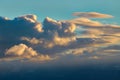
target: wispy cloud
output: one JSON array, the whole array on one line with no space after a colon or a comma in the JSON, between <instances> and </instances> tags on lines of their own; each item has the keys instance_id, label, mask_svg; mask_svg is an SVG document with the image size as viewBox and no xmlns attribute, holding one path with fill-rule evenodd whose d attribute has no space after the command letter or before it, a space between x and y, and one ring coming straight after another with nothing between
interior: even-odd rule
<instances>
[{"instance_id":1,"label":"wispy cloud","mask_svg":"<svg viewBox=\"0 0 120 80\"><path fill-rule=\"evenodd\" d=\"M75 16L88 18L112 18L114 16L106 14L105 14L94 12L76 12L72 14Z\"/></svg>"}]
</instances>

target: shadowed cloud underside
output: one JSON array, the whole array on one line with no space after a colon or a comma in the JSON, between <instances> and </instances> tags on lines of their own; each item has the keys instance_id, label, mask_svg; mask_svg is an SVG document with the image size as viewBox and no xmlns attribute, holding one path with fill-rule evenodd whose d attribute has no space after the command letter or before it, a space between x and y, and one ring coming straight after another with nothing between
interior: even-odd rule
<instances>
[{"instance_id":1,"label":"shadowed cloud underside","mask_svg":"<svg viewBox=\"0 0 120 80\"><path fill-rule=\"evenodd\" d=\"M51 18L47 17L46 17L42 23L38 21L37 20L37 16L35 15L30 14L22 16L17 17L13 19L10 19L6 17L0 17L0 57L0 61L12 61L16 60L17 57L19 61L20 60L27 60L44 61L60 59L64 56L70 56L68 55L77 56L83 56L83 54L85 58L92 59L102 59L103 56L114 56L119 55L119 49L115 46L119 46L120 36L120 27L119 25L109 24L104 24L98 21L93 20L90 18L109 18L114 17L111 15L98 13L96 12L76 12L72 14L79 17L74 19L68 20L55 20Z\"/></svg>"}]
</instances>

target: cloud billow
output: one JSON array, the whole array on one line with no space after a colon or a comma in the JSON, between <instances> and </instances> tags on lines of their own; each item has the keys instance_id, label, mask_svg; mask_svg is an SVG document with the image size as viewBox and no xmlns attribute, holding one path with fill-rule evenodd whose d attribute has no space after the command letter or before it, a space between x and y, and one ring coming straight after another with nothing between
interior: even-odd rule
<instances>
[{"instance_id":1,"label":"cloud billow","mask_svg":"<svg viewBox=\"0 0 120 80\"><path fill-rule=\"evenodd\" d=\"M4 57L22 57L26 58L37 57L37 59L47 60L51 60L51 57L49 56L54 56L60 54L62 55L63 53L62 52L70 52L69 54L79 55L89 53L97 53L97 49L99 51L101 50L102 52L102 46L107 47L109 46L118 44L120 39L119 36L120 32L120 26L118 25L108 24L104 24L98 21L94 21L89 18L111 18L112 16L110 15L93 12L76 12L78 13L73 13L74 16L78 16L80 18L77 18L69 20L61 20L59 21L51 19L53 18L46 17L43 22L43 25L41 22L37 21L37 16L31 14L17 17L12 20L8 18L4 17L0 17L0 46L1 50L0 50L2 54L1 55L2 59ZM77 29L78 31L81 27L81 33L79 36L76 32ZM89 57L91 58L98 59L99 57L95 55L91 56ZM67 55L69 53L65 54ZM38 57L39 55L39 59Z\"/></svg>"}]
</instances>

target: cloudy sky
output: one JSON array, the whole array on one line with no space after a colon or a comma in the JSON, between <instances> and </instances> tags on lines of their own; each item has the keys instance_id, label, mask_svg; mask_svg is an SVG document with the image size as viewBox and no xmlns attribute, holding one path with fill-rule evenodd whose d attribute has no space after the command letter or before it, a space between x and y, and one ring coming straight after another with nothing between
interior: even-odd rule
<instances>
[{"instance_id":1,"label":"cloudy sky","mask_svg":"<svg viewBox=\"0 0 120 80\"><path fill-rule=\"evenodd\" d=\"M48 1L44 0L36 0L38 1L30 0L14 0L10 1L6 0L1 0L0 3L0 79L9 80L9 78L12 80L20 79L17 80L25 80L27 79L32 80L36 80L40 79L45 80L51 79L52 80L67 80L71 79L76 80L74 79L93 80L107 80L105 79L114 80L119 80L120 70L120 22L119 13L120 15L119 6L119 1L115 0L103 1L91 0L93 1L87 0L77 0L73 1L55 0Z\"/></svg>"}]
</instances>

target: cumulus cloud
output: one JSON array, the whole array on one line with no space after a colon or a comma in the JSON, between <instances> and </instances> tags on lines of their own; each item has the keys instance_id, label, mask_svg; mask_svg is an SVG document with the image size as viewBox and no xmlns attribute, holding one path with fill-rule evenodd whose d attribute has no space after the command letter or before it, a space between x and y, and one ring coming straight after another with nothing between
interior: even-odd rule
<instances>
[{"instance_id":1,"label":"cumulus cloud","mask_svg":"<svg viewBox=\"0 0 120 80\"><path fill-rule=\"evenodd\" d=\"M53 48L55 46L65 46L72 42L74 42L76 39L76 37L59 37L56 32L54 35L55 36L51 38L53 39L47 39L49 40L45 39L41 39L33 38L22 37L21 39L28 42L33 45L38 45L39 43L39 46L46 48ZM49 36L48 35L48 37L49 37Z\"/></svg>"},{"instance_id":2,"label":"cumulus cloud","mask_svg":"<svg viewBox=\"0 0 120 80\"><path fill-rule=\"evenodd\" d=\"M21 39L20 38L24 36L27 37L35 37L39 35L37 34L40 34L42 27L41 23L37 21L37 16L30 14L31 15L26 15L14 18L15 19L9 19L5 17L0 17L0 41L1 47L0 45L1 49L0 52L3 53L4 53L5 49L10 47L16 44L19 44L23 42L19 40Z\"/></svg>"},{"instance_id":3,"label":"cumulus cloud","mask_svg":"<svg viewBox=\"0 0 120 80\"><path fill-rule=\"evenodd\" d=\"M37 16L36 15L28 14L29 15L19 16L21 17L17 17L14 19L19 21L20 20L24 20L29 22L34 23L37 21Z\"/></svg>"},{"instance_id":4,"label":"cumulus cloud","mask_svg":"<svg viewBox=\"0 0 120 80\"><path fill-rule=\"evenodd\" d=\"M28 45L22 44L18 44L20 45L15 45L6 50L5 55L4 53L5 56L0 59L0 61L12 61L17 60L30 61L49 61L54 59L52 58L48 55L44 55L39 53L35 50L33 48L26 46Z\"/></svg>"},{"instance_id":5,"label":"cumulus cloud","mask_svg":"<svg viewBox=\"0 0 120 80\"><path fill-rule=\"evenodd\" d=\"M0 19L0 36L6 38L10 38L8 37L12 38L11 37L15 39L16 38L18 38L22 36L31 36L29 35L34 36L35 36L35 34L39 33L35 30L39 29L37 30L40 31L40 27L43 27L40 25L42 24L37 21L37 17L34 15L24 15L26 16L22 16L14 18L13 20L9 19Z\"/></svg>"},{"instance_id":6,"label":"cumulus cloud","mask_svg":"<svg viewBox=\"0 0 120 80\"><path fill-rule=\"evenodd\" d=\"M57 21L52 19L48 17L44 19L46 20L43 21L43 29L45 33L50 33L51 32L52 33L57 32L59 36L69 35L73 33L74 33L75 29L76 29L76 25L72 23L64 21Z\"/></svg>"},{"instance_id":7,"label":"cumulus cloud","mask_svg":"<svg viewBox=\"0 0 120 80\"><path fill-rule=\"evenodd\" d=\"M118 25L108 24L104 24L98 21L91 20L90 18L108 18L113 17L110 15L93 12L78 12L73 14L73 15L81 17L69 20L55 20L51 18L47 17L44 19L43 23L38 22L37 20L37 16L35 15L30 15L32 14L17 17L12 20L8 18L4 17L0 17L0 49L1 47L0 52L5 54L0 55L2 57L10 56L15 57L30 57L34 60L38 59L43 60L47 60L51 59L50 56L50 55L54 56L62 53L68 51L67 55L68 54L81 55L89 53L96 53L101 50L102 52L102 46L106 47L112 45L118 44L120 39L120 35L119 37L120 31L120 26ZM95 59L97 59L97 57L92 57ZM79 31L79 28L80 29L82 30ZM93 55L91 56L95 56L97 55ZM80 32L80 34L77 33ZM77 29L78 31L76 32ZM20 45L15 45L18 44ZM47 55L42 55L45 54Z\"/></svg>"},{"instance_id":8,"label":"cumulus cloud","mask_svg":"<svg viewBox=\"0 0 120 80\"><path fill-rule=\"evenodd\" d=\"M67 22L57 21L52 19L48 17L43 21L43 29L42 29L43 31L41 35L42 37L37 38L33 37L34 38L24 37L23 37L20 39L28 42L32 44L37 44L38 46L38 44L42 46L43 47L47 48L51 48L55 46L65 46L72 42L74 42L76 39L74 32L75 32L76 26L75 24Z\"/></svg>"},{"instance_id":9,"label":"cumulus cloud","mask_svg":"<svg viewBox=\"0 0 120 80\"><path fill-rule=\"evenodd\" d=\"M20 45L16 45L10 48L6 51L5 56L25 56L26 57L37 56L37 52L30 47L29 47L24 44L18 44Z\"/></svg>"},{"instance_id":10,"label":"cumulus cloud","mask_svg":"<svg viewBox=\"0 0 120 80\"><path fill-rule=\"evenodd\" d=\"M105 14L94 12L76 12L72 14L75 16L88 18L112 18L114 16L106 14Z\"/></svg>"}]
</instances>

